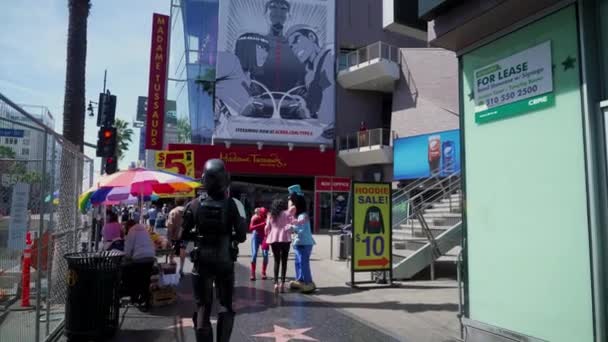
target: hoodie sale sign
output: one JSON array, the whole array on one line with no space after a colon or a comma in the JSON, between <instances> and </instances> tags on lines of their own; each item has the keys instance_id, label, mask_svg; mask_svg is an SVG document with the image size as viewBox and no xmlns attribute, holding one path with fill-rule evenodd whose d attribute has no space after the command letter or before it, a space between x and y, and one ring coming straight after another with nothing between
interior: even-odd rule
<instances>
[{"instance_id":1,"label":"hoodie sale sign","mask_svg":"<svg viewBox=\"0 0 608 342\"><path fill-rule=\"evenodd\" d=\"M354 202L353 207L353 244L352 267L354 272L390 270L392 265L391 216L391 185L388 183L353 183Z\"/></svg>"}]
</instances>

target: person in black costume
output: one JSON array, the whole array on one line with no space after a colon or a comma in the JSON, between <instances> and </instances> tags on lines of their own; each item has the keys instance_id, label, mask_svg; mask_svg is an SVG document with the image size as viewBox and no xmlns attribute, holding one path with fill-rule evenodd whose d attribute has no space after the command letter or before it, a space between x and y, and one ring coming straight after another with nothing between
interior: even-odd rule
<instances>
[{"instance_id":1,"label":"person in black costume","mask_svg":"<svg viewBox=\"0 0 608 342\"><path fill-rule=\"evenodd\" d=\"M206 199L195 199L188 204L184 212L183 235L184 240L194 241L196 247L190 255L194 265L192 273L196 310L193 316L196 338L196 342L213 342L213 333L210 318L213 302L213 293L214 283L220 305L217 323L217 342L229 342L234 322L235 313L232 307L235 275L234 274L234 263L238 254L238 243L245 242L247 229L242 204L228 195L229 177L223 161L219 159L211 159L206 162L203 175L203 184L208 196Z\"/></svg>"}]
</instances>

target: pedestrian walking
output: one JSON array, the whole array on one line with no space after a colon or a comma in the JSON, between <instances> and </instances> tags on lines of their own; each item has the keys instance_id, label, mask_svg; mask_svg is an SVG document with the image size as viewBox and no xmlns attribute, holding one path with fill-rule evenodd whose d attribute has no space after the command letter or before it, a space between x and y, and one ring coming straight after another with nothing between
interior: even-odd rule
<instances>
[{"instance_id":1,"label":"pedestrian walking","mask_svg":"<svg viewBox=\"0 0 608 342\"><path fill-rule=\"evenodd\" d=\"M267 217L267 209L263 207L255 208L254 215L251 220L249 228L250 232L252 232L252 251L251 272L250 281L256 281L256 267L258 251L261 246L263 260L262 267L262 278L263 280L267 279L267 272L269 245L265 242L266 238L265 229Z\"/></svg>"},{"instance_id":2,"label":"pedestrian walking","mask_svg":"<svg viewBox=\"0 0 608 342\"><path fill-rule=\"evenodd\" d=\"M131 215L131 219L139 224L141 216L140 213L139 208L136 207L132 209Z\"/></svg>"},{"instance_id":3,"label":"pedestrian walking","mask_svg":"<svg viewBox=\"0 0 608 342\"><path fill-rule=\"evenodd\" d=\"M288 210L286 200L282 198L274 199L271 207L269 216L266 223L265 232L267 236L267 242L270 246L272 250L274 258L274 288L275 292L284 292L287 263L291 242L291 233L288 226L291 222L293 217ZM281 268L281 276L279 279L279 268Z\"/></svg>"},{"instance_id":4,"label":"pedestrian walking","mask_svg":"<svg viewBox=\"0 0 608 342\"><path fill-rule=\"evenodd\" d=\"M129 210L126 206L122 208L121 215L121 223L125 224L129 219Z\"/></svg>"},{"instance_id":5,"label":"pedestrian walking","mask_svg":"<svg viewBox=\"0 0 608 342\"><path fill-rule=\"evenodd\" d=\"M180 275L183 276L183 273L185 261L185 245L182 239L183 226L183 217L185 210L185 198L178 198L176 201L176 207L169 212L166 222L167 230L167 237L171 242L173 247L170 256L170 262L174 264L174 256L178 255L180 259Z\"/></svg>"},{"instance_id":6,"label":"pedestrian walking","mask_svg":"<svg viewBox=\"0 0 608 342\"><path fill-rule=\"evenodd\" d=\"M234 264L238 256L238 244L246 240L247 225L245 219L245 214L241 203L237 200L229 197L230 177L221 159L210 159L205 164L203 176L203 185L208 194L208 198L192 200L187 206L184 213L183 232L183 239L196 242L196 249L190 254L194 265L192 273L194 297L196 301L196 311L193 316L196 341L201 342L213 341L213 330L210 318L213 307L213 302L216 292L220 305L216 329L218 342L229 342L234 324L235 312L232 306L235 281Z\"/></svg>"},{"instance_id":7,"label":"pedestrian walking","mask_svg":"<svg viewBox=\"0 0 608 342\"><path fill-rule=\"evenodd\" d=\"M151 205L146 214L148 221L148 223L151 228L155 228L158 215L158 211L155 205Z\"/></svg>"},{"instance_id":8,"label":"pedestrian walking","mask_svg":"<svg viewBox=\"0 0 608 342\"><path fill-rule=\"evenodd\" d=\"M308 293L313 292L316 288L312 278L310 263L310 258L315 242L312 235L309 216L307 212L306 200L302 191L299 185L294 185L289 188L290 193L288 204L290 211L294 212L295 219L290 226L291 231L296 234L293 243L295 254L295 267L296 279L290 283L290 289L299 290L304 293Z\"/></svg>"}]
</instances>

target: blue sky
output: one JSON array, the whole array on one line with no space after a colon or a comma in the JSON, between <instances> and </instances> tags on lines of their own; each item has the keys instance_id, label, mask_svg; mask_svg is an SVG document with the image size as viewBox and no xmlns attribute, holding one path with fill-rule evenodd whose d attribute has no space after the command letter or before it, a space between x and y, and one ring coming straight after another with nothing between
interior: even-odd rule
<instances>
[{"instance_id":1,"label":"blue sky","mask_svg":"<svg viewBox=\"0 0 608 342\"><path fill-rule=\"evenodd\" d=\"M0 47L2 54L0 60L0 91L17 103L47 106L55 118L55 131L62 132L68 15L67 0L19 0L4 4L0 13ZM107 87L118 97L117 116L132 123L135 114L138 96L147 96L152 12L169 14L170 0L92 0L93 6L89 17L86 77L86 101L96 101L103 87L104 68L108 70ZM95 144L97 139L96 119L86 117L85 141ZM124 168L131 161L137 160L139 129L134 129L136 134L130 149L120 166ZM85 149L88 156L94 156L94 149ZM95 167L97 172L100 164L97 160Z\"/></svg>"}]
</instances>

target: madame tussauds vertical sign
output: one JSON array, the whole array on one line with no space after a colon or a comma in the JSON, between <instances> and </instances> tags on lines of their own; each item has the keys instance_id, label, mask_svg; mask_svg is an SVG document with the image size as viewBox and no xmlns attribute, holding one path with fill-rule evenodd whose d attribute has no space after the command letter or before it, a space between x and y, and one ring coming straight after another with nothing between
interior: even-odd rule
<instances>
[{"instance_id":1,"label":"madame tussauds vertical sign","mask_svg":"<svg viewBox=\"0 0 608 342\"><path fill-rule=\"evenodd\" d=\"M167 73L167 65L169 29L169 16L154 13L153 18L150 68L148 101L146 121L146 149L157 150L162 150L163 144L164 121L165 111L165 101Z\"/></svg>"}]
</instances>

